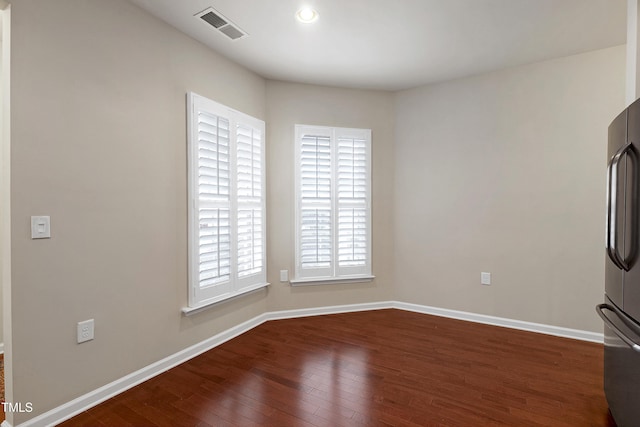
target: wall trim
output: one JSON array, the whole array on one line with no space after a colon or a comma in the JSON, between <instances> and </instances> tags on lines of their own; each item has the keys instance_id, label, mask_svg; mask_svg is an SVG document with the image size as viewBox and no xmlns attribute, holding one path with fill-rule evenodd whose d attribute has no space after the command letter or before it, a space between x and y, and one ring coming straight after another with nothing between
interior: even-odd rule
<instances>
[{"instance_id":1,"label":"wall trim","mask_svg":"<svg viewBox=\"0 0 640 427\"><path fill-rule=\"evenodd\" d=\"M584 341L599 343L604 343L604 338L603 333L599 333L555 326L486 315L421 305L403 302L393 301L394 308L421 313L485 324L539 333Z\"/></svg>"},{"instance_id":2,"label":"wall trim","mask_svg":"<svg viewBox=\"0 0 640 427\"><path fill-rule=\"evenodd\" d=\"M394 301L384 301L381 302L354 304L334 306L316 307L311 308L287 310L268 312L266 314L269 320L278 320L296 318L334 314L353 312L366 311L394 308Z\"/></svg>"},{"instance_id":3,"label":"wall trim","mask_svg":"<svg viewBox=\"0 0 640 427\"><path fill-rule=\"evenodd\" d=\"M17 427L29 427L54 426L100 403L199 355L228 341L268 321L324 315L392 308L467 321L492 325L599 343L603 343L603 334L536 323L421 305L396 301L382 301L379 302L308 308L266 312L207 339L134 372L18 425ZM5 419L0 427L12 427Z\"/></svg>"}]
</instances>

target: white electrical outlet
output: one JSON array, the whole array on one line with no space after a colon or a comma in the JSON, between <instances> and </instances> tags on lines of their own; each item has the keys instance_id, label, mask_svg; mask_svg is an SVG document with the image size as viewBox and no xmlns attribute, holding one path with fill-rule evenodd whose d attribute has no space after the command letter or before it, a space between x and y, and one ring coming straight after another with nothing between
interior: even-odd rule
<instances>
[{"instance_id":1,"label":"white electrical outlet","mask_svg":"<svg viewBox=\"0 0 640 427\"><path fill-rule=\"evenodd\" d=\"M484 285L491 285L491 273L487 272L481 272L481 284Z\"/></svg>"},{"instance_id":2,"label":"white electrical outlet","mask_svg":"<svg viewBox=\"0 0 640 427\"><path fill-rule=\"evenodd\" d=\"M288 282L288 270L280 270L280 282Z\"/></svg>"},{"instance_id":3,"label":"white electrical outlet","mask_svg":"<svg viewBox=\"0 0 640 427\"><path fill-rule=\"evenodd\" d=\"M77 343L80 343L92 340L94 339L94 319L91 319L80 322L78 322L77 327Z\"/></svg>"}]
</instances>

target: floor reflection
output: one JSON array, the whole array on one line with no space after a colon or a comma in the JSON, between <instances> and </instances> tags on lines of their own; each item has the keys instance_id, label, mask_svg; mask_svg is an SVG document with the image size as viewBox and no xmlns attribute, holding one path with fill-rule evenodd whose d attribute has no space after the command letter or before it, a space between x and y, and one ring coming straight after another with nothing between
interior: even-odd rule
<instances>
[{"instance_id":1,"label":"floor reflection","mask_svg":"<svg viewBox=\"0 0 640 427\"><path fill-rule=\"evenodd\" d=\"M312 408L313 414L337 425L343 424L344 419L363 418L369 413L369 408L372 398L372 390L368 368L369 355L367 350L353 347L333 349L314 354L308 354L302 363L301 383L306 387L299 395L299 400L305 404L297 414L301 415L300 411L310 412ZM310 409L308 405L315 405Z\"/></svg>"}]
</instances>

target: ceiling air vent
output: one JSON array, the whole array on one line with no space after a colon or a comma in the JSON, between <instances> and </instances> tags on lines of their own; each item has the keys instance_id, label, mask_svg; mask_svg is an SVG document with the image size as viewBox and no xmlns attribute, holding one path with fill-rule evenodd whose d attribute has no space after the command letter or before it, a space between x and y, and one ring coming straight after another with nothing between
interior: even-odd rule
<instances>
[{"instance_id":1,"label":"ceiling air vent","mask_svg":"<svg viewBox=\"0 0 640 427\"><path fill-rule=\"evenodd\" d=\"M210 7L199 13L193 16L200 19L213 27L232 40L236 40L247 36L248 34L242 30L236 25L234 24L217 11Z\"/></svg>"}]
</instances>

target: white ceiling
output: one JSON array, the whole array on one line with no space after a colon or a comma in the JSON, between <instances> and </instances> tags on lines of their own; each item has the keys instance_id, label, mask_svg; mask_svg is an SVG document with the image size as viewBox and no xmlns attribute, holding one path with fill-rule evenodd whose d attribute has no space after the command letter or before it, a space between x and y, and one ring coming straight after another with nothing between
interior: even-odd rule
<instances>
[{"instance_id":1,"label":"white ceiling","mask_svg":"<svg viewBox=\"0 0 640 427\"><path fill-rule=\"evenodd\" d=\"M498 69L623 44L626 40L626 0L179 0L129 0L234 61L269 79L336 86L392 90L398 90ZM250 35L233 42L194 15L211 6ZM304 3L313 6L320 15L315 24L302 24L294 18L295 13Z\"/></svg>"}]
</instances>

